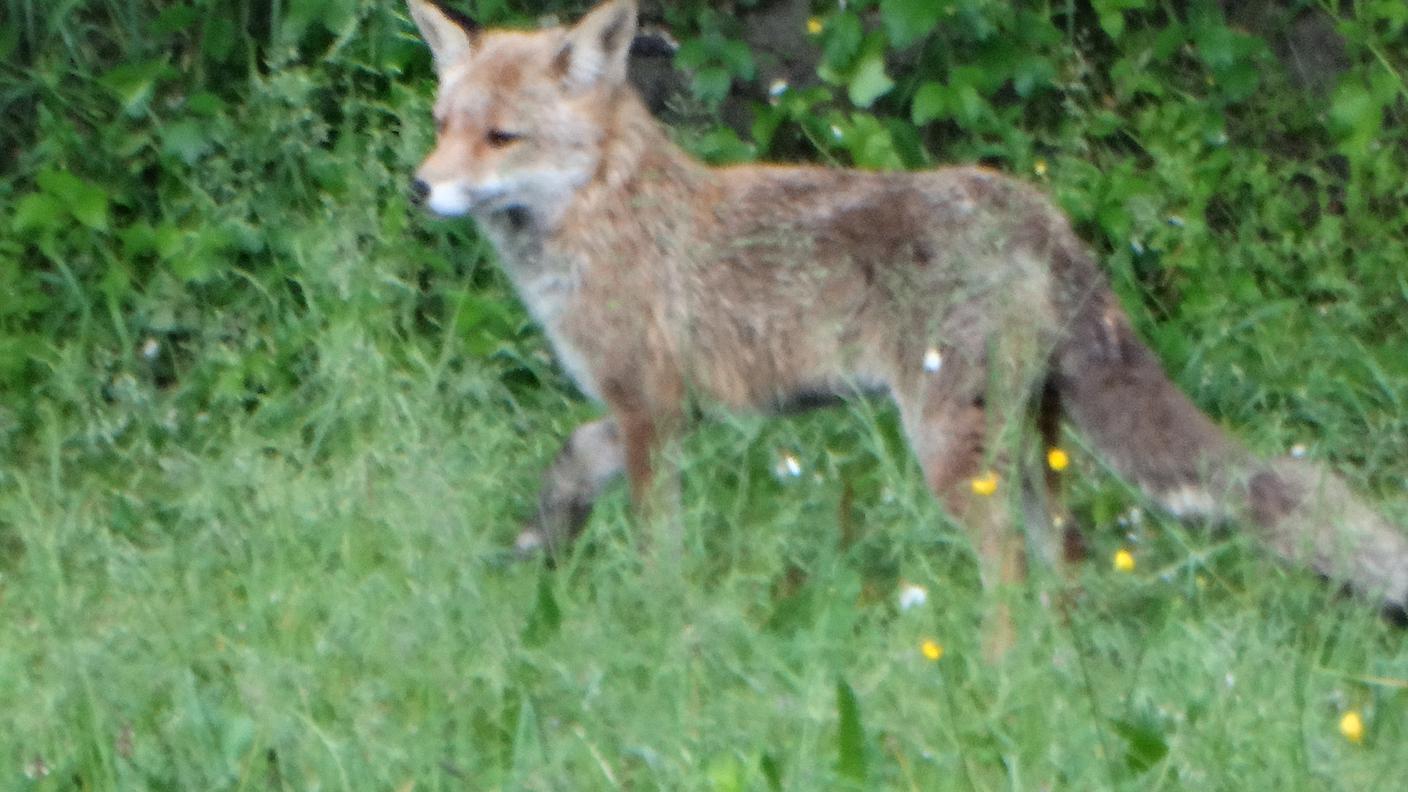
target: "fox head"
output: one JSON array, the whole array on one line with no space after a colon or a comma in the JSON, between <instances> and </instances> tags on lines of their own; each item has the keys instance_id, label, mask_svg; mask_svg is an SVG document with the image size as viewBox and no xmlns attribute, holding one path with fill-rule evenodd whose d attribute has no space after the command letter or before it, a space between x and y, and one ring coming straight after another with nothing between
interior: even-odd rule
<instances>
[{"instance_id":1,"label":"fox head","mask_svg":"<svg viewBox=\"0 0 1408 792\"><path fill-rule=\"evenodd\" d=\"M443 216L489 217L497 213L525 210L546 220L564 209L576 190L592 178L603 156L605 120L619 91L626 90L627 58L635 35L637 14L635 0L611 0L598 6L575 25L527 32L483 30L466 18L428 0L409 0L410 14L430 48L439 83L434 113L438 133L435 146L416 172L412 189L431 211Z\"/></svg>"}]
</instances>

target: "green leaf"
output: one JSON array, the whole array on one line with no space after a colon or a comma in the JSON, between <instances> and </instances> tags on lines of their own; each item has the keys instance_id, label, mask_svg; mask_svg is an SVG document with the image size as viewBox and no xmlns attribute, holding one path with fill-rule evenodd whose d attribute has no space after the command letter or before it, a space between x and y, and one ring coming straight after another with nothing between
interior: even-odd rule
<instances>
[{"instance_id":1,"label":"green leaf","mask_svg":"<svg viewBox=\"0 0 1408 792\"><path fill-rule=\"evenodd\" d=\"M968 128L975 126L982 118L987 107L987 103L972 85L962 84L953 86L951 90L951 100L952 114L959 125Z\"/></svg>"},{"instance_id":2,"label":"green leaf","mask_svg":"<svg viewBox=\"0 0 1408 792\"><path fill-rule=\"evenodd\" d=\"M1207 23L1196 26L1195 37L1197 49L1203 60L1208 66L1215 69L1230 65L1236 57L1237 52L1235 32L1220 23Z\"/></svg>"},{"instance_id":3,"label":"green leaf","mask_svg":"<svg viewBox=\"0 0 1408 792\"><path fill-rule=\"evenodd\" d=\"M950 78L949 111L959 125L968 128L973 127L987 115L988 103L981 90L987 79L982 70L972 67L960 67L953 69Z\"/></svg>"},{"instance_id":4,"label":"green leaf","mask_svg":"<svg viewBox=\"0 0 1408 792\"><path fill-rule=\"evenodd\" d=\"M1092 0L1092 8L1096 11L1101 27L1114 39L1119 39L1125 28L1125 11L1142 10L1148 6L1150 0Z\"/></svg>"},{"instance_id":5,"label":"green leaf","mask_svg":"<svg viewBox=\"0 0 1408 792\"><path fill-rule=\"evenodd\" d=\"M859 64L848 85L848 96L851 102L858 107L865 108L873 104L877 99L890 91L895 85L894 81L886 74L883 53L877 51L868 53Z\"/></svg>"},{"instance_id":6,"label":"green leaf","mask_svg":"<svg viewBox=\"0 0 1408 792\"><path fill-rule=\"evenodd\" d=\"M196 8L190 5L174 5L162 11L148 26L148 31L152 37L162 39L168 38L173 34L184 30L192 26L201 17Z\"/></svg>"},{"instance_id":7,"label":"green leaf","mask_svg":"<svg viewBox=\"0 0 1408 792\"><path fill-rule=\"evenodd\" d=\"M823 65L833 72L844 72L849 68L859 52L864 37L864 33L859 17L851 11L846 11L834 15L828 19L824 30Z\"/></svg>"},{"instance_id":8,"label":"green leaf","mask_svg":"<svg viewBox=\"0 0 1408 792\"><path fill-rule=\"evenodd\" d=\"M943 9L942 4L933 0L881 0L880 9L885 28L893 45L898 48L905 47L927 36L937 24Z\"/></svg>"},{"instance_id":9,"label":"green leaf","mask_svg":"<svg viewBox=\"0 0 1408 792\"><path fill-rule=\"evenodd\" d=\"M217 115L225 110L226 103L215 94L203 91L192 95L187 98L185 106L187 110L196 115L208 117Z\"/></svg>"},{"instance_id":10,"label":"green leaf","mask_svg":"<svg viewBox=\"0 0 1408 792\"><path fill-rule=\"evenodd\" d=\"M921 125L933 120L945 117L948 113L948 90L946 86L936 81L927 81L919 86L912 101L911 120L917 125Z\"/></svg>"},{"instance_id":11,"label":"green leaf","mask_svg":"<svg viewBox=\"0 0 1408 792\"><path fill-rule=\"evenodd\" d=\"M1124 127L1125 121L1121 116L1114 112L1102 108L1092 113L1089 117L1087 124L1088 133L1095 137L1108 137L1121 131Z\"/></svg>"},{"instance_id":12,"label":"green leaf","mask_svg":"<svg viewBox=\"0 0 1408 792\"><path fill-rule=\"evenodd\" d=\"M1016 63L1013 72L1013 87L1019 97L1027 98L1037 89L1052 83L1057 73L1056 66L1050 58L1033 54L1021 59Z\"/></svg>"},{"instance_id":13,"label":"green leaf","mask_svg":"<svg viewBox=\"0 0 1408 792\"><path fill-rule=\"evenodd\" d=\"M1350 79L1343 82L1335 91L1329 113L1332 127L1341 139L1341 151L1354 160L1362 159L1383 126L1383 108L1364 85L1356 80Z\"/></svg>"},{"instance_id":14,"label":"green leaf","mask_svg":"<svg viewBox=\"0 0 1408 792\"><path fill-rule=\"evenodd\" d=\"M721 67L714 66L701 69L694 74L692 86L695 96L704 102L719 102L726 98L732 85L732 78L728 71Z\"/></svg>"},{"instance_id":15,"label":"green leaf","mask_svg":"<svg viewBox=\"0 0 1408 792\"><path fill-rule=\"evenodd\" d=\"M77 195L69 206L69 210L76 219L85 226L96 231L106 231L108 227L108 198L107 193L95 187Z\"/></svg>"},{"instance_id":16,"label":"green leaf","mask_svg":"<svg viewBox=\"0 0 1408 792\"><path fill-rule=\"evenodd\" d=\"M734 77L744 80L751 80L755 75L756 68L752 52L746 43L740 40L729 39L724 41L720 49L720 60Z\"/></svg>"},{"instance_id":17,"label":"green leaf","mask_svg":"<svg viewBox=\"0 0 1408 792\"><path fill-rule=\"evenodd\" d=\"M694 141L690 147L694 154L712 164L719 165L750 161L756 157L754 148L739 138L733 130L727 127L721 126L713 129Z\"/></svg>"},{"instance_id":18,"label":"green leaf","mask_svg":"<svg viewBox=\"0 0 1408 792\"><path fill-rule=\"evenodd\" d=\"M109 266L104 272L99 282L99 288L105 296L113 300L119 300L131 293L131 273L126 266L120 263L116 263Z\"/></svg>"},{"instance_id":19,"label":"green leaf","mask_svg":"<svg viewBox=\"0 0 1408 792\"><path fill-rule=\"evenodd\" d=\"M183 256L175 257L168 260L171 271L182 280L187 282L196 283L207 281L219 270L220 261L211 251L198 248Z\"/></svg>"},{"instance_id":20,"label":"green leaf","mask_svg":"<svg viewBox=\"0 0 1408 792\"><path fill-rule=\"evenodd\" d=\"M853 115L845 133L845 142L856 165L863 168L881 170L900 170L906 165L890 129L874 116L860 113Z\"/></svg>"},{"instance_id":21,"label":"green leaf","mask_svg":"<svg viewBox=\"0 0 1408 792\"><path fill-rule=\"evenodd\" d=\"M1108 71L1115 90L1115 94L1119 99L1127 101L1142 93L1154 97L1162 96L1164 92L1164 84L1151 73L1146 62L1141 57L1130 56L1117 59Z\"/></svg>"},{"instance_id":22,"label":"green leaf","mask_svg":"<svg viewBox=\"0 0 1408 792\"><path fill-rule=\"evenodd\" d=\"M1162 729L1153 718L1114 720L1111 725L1114 731L1124 739L1127 745L1125 756L1126 765L1134 774L1142 774L1153 767L1168 754L1169 748Z\"/></svg>"},{"instance_id":23,"label":"green leaf","mask_svg":"<svg viewBox=\"0 0 1408 792\"><path fill-rule=\"evenodd\" d=\"M323 0L323 6L321 15L318 21L326 29L335 36L340 38L351 34L356 27L357 19L357 7L360 0Z\"/></svg>"},{"instance_id":24,"label":"green leaf","mask_svg":"<svg viewBox=\"0 0 1408 792\"><path fill-rule=\"evenodd\" d=\"M284 45L297 45L309 28L320 19L329 0L288 0L278 29L279 37Z\"/></svg>"},{"instance_id":25,"label":"green leaf","mask_svg":"<svg viewBox=\"0 0 1408 792\"><path fill-rule=\"evenodd\" d=\"M239 29L229 15L232 12L213 7L206 18L201 38L202 45L201 52L207 58L216 63L223 63L228 61L235 50L239 35Z\"/></svg>"},{"instance_id":26,"label":"green leaf","mask_svg":"<svg viewBox=\"0 0 1408 792\"><path fill-rule=\"evenodd\" d=\"M883 123L889 137L891 148L900 161L899 169L913 170L925 167L931 164L918 130L914 125L901 118L893 117L884 119Z\"/></svg>"},{"instance_id":27,"label":"green leaf","mask_svg":"<svg viewBox=\"0 0 1408 792\"><path fill-rule=\"evenodd\" d=\"M23 196L16 204L14 214L11 220L11 226L14 233L19 236L28 236L40 232L52 231L62 226L66 215L63 205L52 196L42 192L37 192Z\"/></svg>"},{"instance_id":28,"label":"green leaf","mask_svg":"<svg viewBox=\"0 0 1408 792\"><path fill-rule=\"evenodd\" d=\"M863 784L866 777L866 761L864 749L864 734L860 718L859 708L852 688L843 680L838 680L837 685L838 739L837 748L838 753L837 772L843 777L859 784Z\"/></svg>"},{"instance_id":29,"label":"green leaf","mask_svg":"<svg viewBox=\"0 0 1408 792\"><path fill-rule=\"evenodd\" d=\"M142 112L151 96L158 81L166 76L170 70L164 57L136 63L122 65L107 72L98 79L99 84L106 88L115 96L122 107L124 113L134 116Z\"/></svg>"},{"instance_id":30,"label":"green leaf","mask_svg":"<svg viewBox=\"0 0 1408 792\"><path fill-rule=\"evenodd\" d=\"M120 231L118 238L122 243L122 257L131 259L146 255L154 255L158 258L167 259L180 252L184 238L181 229L169 223L164 223L155 228L144 220L139 220Z\"/></svg>"},{"instance_id":31,"label":"green leaf","mask_svg":"<svg viewBox=\"0 0 1408 792\"><path fill-rule=\"evenodd\" d=\"M775 135L785 118L784 112L778 108L766 105L759 107L755 113L754 121L750 129L750 135L759 150L765 152L769 149Z\"/></svg>"},{"instance_id":32,"label":"green leaf","mask_svg":"<svg viewBox=\"0 0 1408 792\"><path fill-rule=\"evenodd\" d=\"M122 245L122 256L127 259L132 259L155 252L155 229L145 220L137 220L127 227L120 230L117 235Z\"/></svg>"},{"instance_id":33,"label":"green leaf","mask_svg":"<svg viewBox=\"0 0 1408 792\"><path fill-rule=\"evenodd\" d=\"M711 47L707 44L704 36L700 36L686 39L682 41L674 56L675 67L688 71L696 70L702 67L711 60Z\"/></svg>"},{"instance_id":34,"label":"green leaf","mask_svg":"<svg viewBox=\"0 0 1408 792\"><path fill-rule=\"evenodd\" d=\"M153 237L154 251L159 258L166 260L171 258L180 252L185 242L185 233L177 226L170 223L165 223L155 228Z\"/></svg>"},{"instance_id":35,"label":"green leaf","mask_svg":"<svg viewBox=\"0 0 1408 792\"><path fill-rule=\"evenodd\" d=\"M108 229L108 210L109 196L105 190L66 171L45 170L36 175L36 180L43 190L58 199L73 218L90 229L104 231Z\"/></svg>"},{"instance_id":36,"label":"green leaf","mask_svg":"<svg viewBox=\"0 0 1408 792\"><path fill-rule=\"evenodd\" d=\"M161 135L162 141L162 152L183 162L187 165L193 165L203 156L211 150L212 145L206 133L204 125L191 119L185 119L166 126Z\"/></svg>"},{"instance_id":37,"label":"green leaf","mask_svg":"<svg viewBox=\"0 0 1408 792\"><path fill-rule=\"evenodd\" d=\"M1125 24L1123 13L1116 11L1108 11L1104 12L1097 12L1098 21L1102 29L1113 39L1118 40L1124 32ZM1100 4L1096 3L1097 9Z\"/></svg>"}]
</instances>

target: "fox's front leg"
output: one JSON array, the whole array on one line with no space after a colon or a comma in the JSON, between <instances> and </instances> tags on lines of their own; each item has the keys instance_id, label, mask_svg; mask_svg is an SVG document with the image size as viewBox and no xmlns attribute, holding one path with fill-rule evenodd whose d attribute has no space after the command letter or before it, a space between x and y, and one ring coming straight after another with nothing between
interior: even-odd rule
<instances>
[{"instance_id":1,"label":"fox's front leg","mask_svg":"<svg viewBox=\"0 0 1408 792\"><path fill-rule=\"evenodd\" d=\"M581 530L585 524L600 493L626 469L626 457L621 434L615 418L602 418L582 425L573 431L544 474L539 497L538 513L532 525L523 531L516 540L516 550L522 555L529 555L545 549L551 556L561 552Z\"/></svg>"},{"instance_id":2,"label":"fox's front leg","mask_svg":"<svg viewBox=\"0 0 1408 792\"><path fill-rule=\"evenodd\" d=\"M679 524L679 472L670 466L668 450L678 431L679 419L673 414L662 414L626 409L618 412L616 419L621 431L625 467L635 514L643 533L645 546L654 557L677 558L683 550L681 528ZM662 462L668 467L663 473L659 469Z\"/></svg>"}]
</instances>

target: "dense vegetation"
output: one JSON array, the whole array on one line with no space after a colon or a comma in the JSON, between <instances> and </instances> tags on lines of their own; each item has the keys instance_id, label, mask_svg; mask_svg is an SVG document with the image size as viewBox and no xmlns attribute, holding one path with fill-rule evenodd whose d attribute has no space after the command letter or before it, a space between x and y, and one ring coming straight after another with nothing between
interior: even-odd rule
<instances>
[{"instance_id":1,"label":"dense vegetation","mask_svg":"<svg viewBox=\"0 0 1408 792\"><path fill-rule=\"evenodd\" d=\"M593 413L564 380L468 223L427 220L407 204L406 177L430 143L431 68L400 4L359 0L0 0L0 725L0 786L7 789L958 788L1386 788L1408 772L1408 639L1304 573L1278 569L1244 539L1163 522L1074 447L1072 490L1095 555L1073 586L1039 576L1020 614L1025 640L999 668L976 657L979 593L962 532L944 525L879 403L781 421L738 418L697 431L684 450L687 551L676 569L660 569L636 549L621 493L609 496L579 552L556 570L506 563L503 548L532 502L538 469L570 426ZM1047 185L1095 247L1143 334L1193 399L1266 453L1302 452L1328 461L1408 527L1408 5L1399 0L1197 0L734 2L646 3L646 16L679 39L680 90L665 109L684 144L711 161L804 158L879 169L980 161ZM487 24L533 24L547 12L574 19L586 3L483 0L471 6ZM894 595L904 584L927 586L928 604L901 611ZM1111 572L1108 558L1123 546L1137 562L1133 573ZM1350 742L1337 729L1351 711L1365 726ZM937 662L920 651L925 638L944 644Z\"/></svg>"}]
</instances>

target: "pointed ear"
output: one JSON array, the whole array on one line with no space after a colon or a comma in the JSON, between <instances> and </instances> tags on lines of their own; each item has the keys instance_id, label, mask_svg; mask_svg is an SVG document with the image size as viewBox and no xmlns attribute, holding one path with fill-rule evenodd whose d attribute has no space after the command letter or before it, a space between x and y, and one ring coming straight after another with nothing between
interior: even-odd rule
<instances>
[{"instance_id":1,"label":"pointed ear","mask_svg":"<svg viewBox=\"0 0 1408 792\"><path fill-rule=\"evenodd\" d=\"M423 38L431 49L435 68L438 74L443 74L451 66L468 54L478 33L478 25L466 16L429 0L409 0L409 9L411 17L419 29Z\"/></svg>"},{"instance_id":2,"label":"pointed ear","mask_svg":"<svg viewBox=\"0 0 1408 792\"><path fill-rule=\"evenodd\" d=\"M571 90L586 90L600 85L613 86L623 84L626 79L626 63L637 28L637 8L635 0L609 0L596 7L567 32L565 41L554 62L554 68Z\"/></svg>"}]
</instances>

